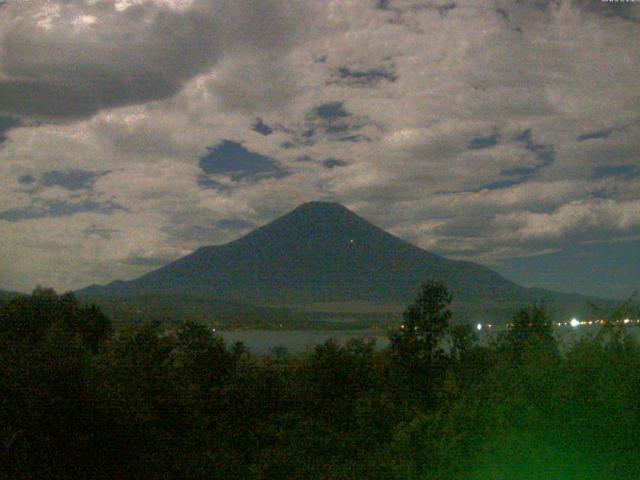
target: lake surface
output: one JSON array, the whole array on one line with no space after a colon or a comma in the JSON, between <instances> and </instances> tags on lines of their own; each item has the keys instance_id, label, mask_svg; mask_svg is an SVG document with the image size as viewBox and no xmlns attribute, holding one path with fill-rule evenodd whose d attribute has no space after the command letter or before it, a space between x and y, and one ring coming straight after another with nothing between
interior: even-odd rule
<instances>
[{"instance_id":1,"label":"lake surface","mask_svg":"<svg viewBox=\"0 0 640 480\"><path fill-rule=\"evenodd\" d=\"M234 331L219 331L215 333L223 338L229 346L240 340L253 352L257 354L270 354L274 348L282 347L291 353L299 353L309 350L331 338L335 339L339 344L344 345L348 340L353 338L376 341L376 348L381 349L387 347L389 343L387 330L345 330L341 331L329 330L236 330ZM562 327L555 329L555 335L561 342L568 346L587 334L595 334L600 326L581 326L576 328ZM480 345L487 345L490 339L503 330L494 329L493 331L484 330L478 333ZM635 325L626 327L625 331L633 336L636 340L640 342L640 327Z\"/></svg>"}]
</instances>

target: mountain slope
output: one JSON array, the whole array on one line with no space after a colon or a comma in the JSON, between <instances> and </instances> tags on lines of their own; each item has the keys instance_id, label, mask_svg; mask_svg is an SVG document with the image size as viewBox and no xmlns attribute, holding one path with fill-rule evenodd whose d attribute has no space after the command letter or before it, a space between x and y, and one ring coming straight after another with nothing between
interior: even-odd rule
<instances>
[{"instance_id":1,"label":"mountain slope","mask_svg":"<svg viewBox=\"0 0 640 480\"><path fill-rule=\"evenodd\" d=\"M322 202L311 202L300 206L289 213L235 241L223 245L203 247L189 255L129 282L115 282L104 287L92 286L78 293L87 296L126 296L156 294L189 295L257 305L280 305L363 301L380 304L405 304L413 299L421 283L428 279L441 280L448 286L459 306L479 308L486 314L492 316L536 299L544 299L549 303L585 303L583 297L522 288L485 267L469 262L450 260L423 250L378 228L339 204Z\"/></svg>"}]
</instances>

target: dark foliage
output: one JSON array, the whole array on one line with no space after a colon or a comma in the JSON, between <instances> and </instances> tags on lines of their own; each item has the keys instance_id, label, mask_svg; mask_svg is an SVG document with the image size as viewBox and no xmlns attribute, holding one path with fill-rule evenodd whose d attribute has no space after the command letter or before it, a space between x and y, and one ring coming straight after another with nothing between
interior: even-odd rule
<instances>
[{"instance_id":1,"label":"dark foliage","mask_svg":"<svg viewBox=\"0 0 640 480\"><path fill-rule=\"evenodd\" d=\"M405 361L414 364L434 361L434 357L441 353L440 344L448 329L451 312L449 308L452 298L443 284L432 281L423 284L420 294L410 306L405 311L403 315L403 322L400 329L391 335L392 350Z\"/></svg>"},{"instance_id":2,"label":"dark foliage","mask_svg":"<svg viewBox=\"0 0 640 480\"><path fill-rule=\"evenodd\" d=\"M542 306L534 306L515 315L507 332L490 346L480 346L472 329L464 325L448 326L451 297L442 285L429 283L405 313L404 326L394 333L390 350L376 350L373 344L356 339L343 345L331 340L300 356L291 356L282 350L269 357L256 357L241 344L228 346L206 326L187 321L174 333L165 332L155 323L111 333L110 322L98 308L79 305L73 297L42 289L0 305L0 478L23 479L89 478L148 479L515 479L637 479L640 471L636 448L640 434L640 347L623 329L609 326L571 345L560 346L554 338L549 315Z\"/></svg>"}]
</instances>

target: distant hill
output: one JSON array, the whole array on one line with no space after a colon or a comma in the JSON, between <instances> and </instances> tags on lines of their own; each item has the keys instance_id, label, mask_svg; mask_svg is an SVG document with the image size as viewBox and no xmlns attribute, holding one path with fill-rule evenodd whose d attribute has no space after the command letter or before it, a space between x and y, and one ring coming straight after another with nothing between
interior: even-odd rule
<instances>
[{"instance_id":1,"label":"distant hill","mask_svg":"<svg viewBox=\"0 0 640 480\"><path fill-rule=\"evenodd\" d=\"M332 308L344 312L348 305L366 305L369 311L399 311L415 297L421 283L429 279L441 280L453 294L456 317L461 320L505 320L518 308L534 301L545 301L557 315L585 315L589 299L582 296L521 287L486 267L469 262L452 260L423 250L380 229L338 203L313 202L302 205L285 215L237 240L223 245L203 247L180 259L131 281L117 281L105 286L91 286L77 292L82 297L105 300L140 298L151 295L169 295L175 298L207 299L236 304L266 307L290 307L303 311L313 310L330 312Z\"/></svg>"}]
</instances>

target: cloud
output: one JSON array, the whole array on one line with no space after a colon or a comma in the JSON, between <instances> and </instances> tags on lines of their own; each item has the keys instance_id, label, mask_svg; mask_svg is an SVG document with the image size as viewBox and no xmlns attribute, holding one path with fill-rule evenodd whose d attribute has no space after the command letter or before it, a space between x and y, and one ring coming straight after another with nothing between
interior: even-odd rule
<instances>
[{"instance_id":1,"label":"cloud","mask_svg":"<svg viewBox=\"0 0 640 480\"><path fill-rule=\"evenodd\" d=\"M640 21L640 14L633 2L619 2L592 0L576 0L576 5L588 12L599 14L609 18L616 17L634 21Z\"/></svg>"},{"instance_id":2,"label":"cloud","mask_svg":"<svg viewBox=\"0 0 640 480\"><path fill-rule=\"evenodd\" d=\"M365 68L359 69L346 66L342 66L338 68L333 82L346 84L350 86L365 87L369 87L376 86L380 81L395 82L397 79L397 75L392 68L379 67L377 68Z\"/></svg>"},{"instance_id":3,"label":"cloud","mask_svg":"<svg viewBox=\"0 0 640 480\"><path fill-rule=\"evenodd\" d=\"M92 187L97 179L98 178L108 172L92 172L79 169L73 169L69 170L54 170L45 172L40 176L40 184L46 187L53 186L59 186L68 190L75 190L88 189Z\"/></svg>"},{"instance_id":4,"label":"cloud","mask_svg":"<svg viewBox=\"0 0 640 480\"><path fill-rule=\"evenodd\" d=\"M346 109L343 102L337 101L322 104L315 107L313 109L310 113L311 117L316 117L331 123L343 118L348 117L351 115Z\"/></svg>"},{"instance_id":5,"label":"cloud","mask_svg":"<svg viewBox=\"0 0 640 480\"><path fill-rule=\"evenodd\" d=\"M640 167L636 165L604 165L602 166L598 166L593 169L592 178L599 179L610 177L619 177L627 179L632 179L640 177Z\"/></svg>"},{"instance_id":6,"label":"cloud","mask_svg":"<svg viewBox=\"0 0 640 480\"><path fill-rule=\"evenodd\" d=\"M487 137L480 137L474 138L469 142L468 148L472 150L490 148L495 147L498 143L498 134L494 134Z\"/></svg>"},{"instance_id":7,"label":"cloud","mask_svg":"<svg viewBox=\"0 0 640 480\"><path fill-rule=\"evenodd\" d=\"M259 116L253 124L251 128L255 131L263 135L267 136L273 133L273 129L268 125L264 123L262 119Z\"/></svg>"},{"instance_id":8,"label":"cloud","mask_svg":"<svg viewBox=\"0 0 640 480\"><path fill-rule=\"evenodd\" d=\"M607 138L611 135L612 131L611 129L602 130L579 135L577 139L579 142L591 140L596 139L602 139Z\"/></svg>"},{"instance_id":9,"label":"cloud","mask_svg":"<svg viewBox=\"0 0 640 480\"><path fill-rule=\"evenodd\" d=\"M17 127L20 123L18 119L12 117L6 116L0 116L0 145L7 139L6 132L12 128Z\"/></svg>"},{"instance_id":10,"label":"cloud","mask_svg":"<svg viewBox=\"0 0 640 480\"><path fill-rule=\"evenodd\" d=\"M268 0L261 2L220 0L216 1L194 1L181 8L173 8L169 3L148 1L132 3L125 8L115 1L93 2L10 2L4 7L3 18L0 22L0 104L3 110L13 115L63 119L90 116L101 110L125 105L138 104L173 96L192 78L211 69L225 55L255 52L275 58L289 47L297 34L297 28L303 24L302 8L282 1Z\"/></svg>"},{"instance_id":11,"label":"cloud","mask_svg":"<svg viewBox=\"0 0 640 480\"><path fill-rule=\"evenodd\" d=\"M515 230L505 235L517 237L520 241L538 241L545 240L557 242L561 239L581 237L588 235L592 238L605 239L611 232L620 231L636 234L640 232L640 200L618 202L608 199L593 199L582 201L574 201L562 206L552 213L537 213L523 212L496 216L494 226L501 228L509 224L517 226Z\"/></svg>"},{"instance_id":12,"label":"cloud","mask_svg":"<svg viewBox=\"0 0 640 480\"><path fill-rule=\"evenodd\" d=\"M332 169L338 167L343 167L347 165L348 165L346 161L335 159L327 159L322 162L322 163L325 168Z\"/></svg>"},{"instance_id":13,"label":"cloud","mask_svg":"<svg viewBox=\"0 0 640 480\"><path fill-rule=\"evenodd\" d=\"M110 214L118 210L122 210L123 207L110 201L104 202L96 202L91 200L69 201L49 200L51 201L37 201L34 206L25 208L13 208L4 210L0 210L0 219L9 222L17 222L25 220L49 217L53 218L70 216L79 213L92 212L102 214Z\"/></svg>"},{"instance_id":14,"label":"cloud","mask_svg":"<svg viewBox=\"0 0 640 480\"><path fill-rule=\"evenodd\" d=\"M533 140L531 129L527 129L513 138L517 142L522 142L525 149L533 154L535 162L524 166L513 166L502 170L500 174L510 179L496 181L486 188L496 188L495 185L501 188L519 184L537 174L544 168L552 164L556 158L556 154L554 146L550 144L537 143Z\"/></svg>"},{"instance_id":15,"label":"cloud","mask_svg":"<svg viewBox=\"0 0 640 480\"><path fill-rule=\"evenodd\" d=\"M598 2L555 1L460 0L453 2L394 0L389 2L301 1L185 1L87 2L81 1L7 2L0 20L0 104L2 109L0 160L0 233L6 253L0 255L0 289L48 282L63 289L136 276L202 245L224 243L308 200L332 199L345 204L372 221L421 246L450 256L486 262L560 249L567 245L639 235L633 212L640 197L636 164L640 140L640 50L634 49L640 30L633 4L620 8Z\"/></svg>"},{"instance_id":16,"label":"cloud","mask_svg":"<svg viewBox=\"0 0 640 480\"><path fill-rule=\"evenodd\" d=\"M312 146L320 142L347 142L352 143L367 142L371 140L369 135L378 133L379 127L365 115L356 115L350 112L342 101L331 101L316 105L305 113L304 119L298 124L280 129L291 136L282 144L287 148L295 148Z\"/></svg>"},{"instance_id":17,"label":"cloud","mask_svg":"<svg viewBox=\"0 0 640 480\"><path fill-rule=\"evenodd\" d=\"M231 177L235 181L246 179L252 181L256 181L261 178L276 177L276 178L288 175L287 170L280 167L277 161L267 156L257 153L248 150L240 144L229 140L225 140L214 147L207 147L209 153L201 158L199 162L200 168L207 174L225 174Z\"/></svg>"},{"instance_id":18,"label":"cloud","mask_svg":"<svg viewBox=\"0 0 640 480\"><path fill-rule=\"evenodd\" d=\"M295 96L297 92L296 80L276 57L263 53L262 56L252 56L242 57L237 60L229 60L224 62L215 76L206 82L207 89L219 98L219 105L222 110L233 112L238 111L251 114L284 108Z\"/></svg>"},{"instance_id":19,"label":"cloud","mask_svg":"<svg viewBox=\"0 0 640 480\"><path fill-rule=\"evenodd\" d=\"M22 184L23 185L31 185L35 183L36 181L35 177L31 175L22 175L18 177L18 183Z\"/></svg>"}]
</instances>

